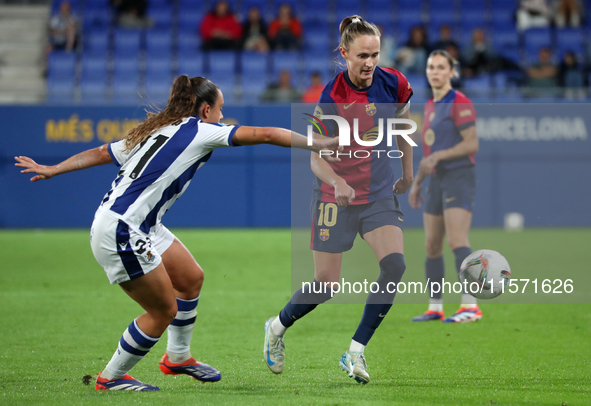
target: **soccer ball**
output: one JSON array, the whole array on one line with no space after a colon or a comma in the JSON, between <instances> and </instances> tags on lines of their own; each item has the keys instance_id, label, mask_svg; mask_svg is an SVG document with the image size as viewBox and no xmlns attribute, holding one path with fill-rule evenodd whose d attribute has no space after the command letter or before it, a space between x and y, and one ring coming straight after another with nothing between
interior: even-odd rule
<instances>
[{"instance_id":1,"label":"soccer ball","mask_svg":"<svg viewBox=\"0 0 591 406\"><path fill-rule=\"evenodd\" d=\"M508 285L511 275L510 267L506 259L498 252L491 250L484 249L473 252L465 258L461 265L459 274L460 282L464 285L466 292L479 299L492 299L504 292Z\"/></svg>"}]
</instances>

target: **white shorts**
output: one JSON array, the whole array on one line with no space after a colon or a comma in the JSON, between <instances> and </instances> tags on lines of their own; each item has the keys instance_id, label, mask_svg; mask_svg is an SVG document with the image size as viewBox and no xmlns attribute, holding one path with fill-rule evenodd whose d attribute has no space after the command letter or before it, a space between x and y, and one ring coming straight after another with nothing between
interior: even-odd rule
<instances>
[{"instance_id":1,"label":"white shorts","mask_svg":"<svg viewBox=\"0 0 591 406\"><path fill-rule=\"evenodd\" d=\"M117 284L140 277L156 268L162 262L161 253L165 252L173 242L175 237L165 226L159 223L149 235L141 231L138 227L129 224L100 210L95 215L90 234L91 247L96 260L104 269L111 284Z\"/></svg>"}]
</instances>

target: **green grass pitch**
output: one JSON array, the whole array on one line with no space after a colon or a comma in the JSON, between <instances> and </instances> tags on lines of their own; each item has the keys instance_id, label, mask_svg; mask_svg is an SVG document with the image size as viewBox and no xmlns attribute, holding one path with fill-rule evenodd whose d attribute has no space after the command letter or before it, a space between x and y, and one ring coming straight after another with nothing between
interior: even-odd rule
<instances>
[{"instance_id":1,"label":"green grass pitch","mask_svg":"<svg viewBox=\"0 0 591 406\"><path fill-rule=\"evenodd\" d=\"M295 325L286 336L286 369L282 375L273 375L264 364L262 353L264 321L277 313L290 297L291 237L290 230L173 230L192 252L206 272L192 348L195 357L220 369L223 379L215 384L201 384L186 376L163 376L156 366L165 349L164 339L132 370L132 376L162 388L154 393L98 392L93 389L96 376L110 358L124 329L142 310L117 287L110 285L90 250L87 231L0 231L1 272L0 294L0 405L121 405L136 404L161 405L306 405L310 404L333 405L591 405L591 304L508 304L492 301L482 304L483 321L466 325L412 324L409 319L425 310L425 305L396 303L365 351L372 383L361 387L337 367L339 358L348 346L364 307L359 304L322 305ZM551 274L558 278L574 277L580 284L590 272L587 260L591 229L551 229L509 234L499 230L472 230L472 247L497 249L509 259L514 275ZM405 279L422 281L424 254L422 229L405 230L407 272ZM454 259L446 248L446 263L449 277ZM580 298L590 286L575 286ZM455 311L457 304L445 306L446 315Z\"/></svg>"}]
</instances>

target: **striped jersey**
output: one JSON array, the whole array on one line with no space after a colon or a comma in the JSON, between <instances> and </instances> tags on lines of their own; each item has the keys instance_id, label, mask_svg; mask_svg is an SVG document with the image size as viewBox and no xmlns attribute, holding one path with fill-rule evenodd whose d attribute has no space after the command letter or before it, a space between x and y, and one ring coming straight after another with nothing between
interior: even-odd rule
<instances>
[{"instance_id":1,"label":"striped jersey","mask_svg":"<svg viewBox=\"0 0 591 406\"><path fill-rule=\"evenodd\" d=\"M128 153L124 151L125 140L114 142L108 145L109 152L115 164L121 168L109 191L105 196L98 210L107 210L111 214L129 224L136 226L145 233L149 233L154 226L160 222L163 215L184 192L198 169L207 162L215 148L233 146L232 138L239 126L227 125L215 123L205 123L194 117L184 118L178 125L170 125L158 130Z\"/></svg>"},{"instance_id":2,"label":"striped jersey","mask_svg":"<svg viewBox=\"0 0 591 406\"><path fill-rule=\"evenodd\" d=\"M475 125L477 119L475 110L470 100L462 93L452 88L440 101L436 102L431 98L425 106L424 111L422 138L423 152L425 157L437 151L451 148L458 144L463 139L460 132L466 128ZM475 166L474 154L470 155L451 160L440 161L433 171L447 170L464 167Z\"/></svg>"},{"instance_id":3,"label":"striped jersey","mask_svg":"<svg viewBox=\"0 0 591 406\"><path fill-rule=\"evenodd\" d=\"M348 71L341 72L324 88L314 114L318 119L322 115L337 115L344 118L349 122L351 131L354 132L353 117L358 119L358 135L364 141L371 141L377 139L379 118L384 120L384 136L381 143L375 146L363 146L356 142L352 132L350 136L351 146L345 146L340 157L342 162L330 162L329 164L337 174L345 180L355 191L355 199L351 204L365 204L393 194L392 189L395 179L390 160L385 154L396 147L395 140L393 146L388 147L385 129L387 119L401 116L409 109L409 101L413 94L411 85L403 74L394 69L376 67L371 85L365 88L356 88L349 79ZM314 187L314 197L324 202L336 203L333 186L326 184L316 177ZM332 120L323 121L329 136L338 136L336 123Z\"/></svg>"}]
</instances>

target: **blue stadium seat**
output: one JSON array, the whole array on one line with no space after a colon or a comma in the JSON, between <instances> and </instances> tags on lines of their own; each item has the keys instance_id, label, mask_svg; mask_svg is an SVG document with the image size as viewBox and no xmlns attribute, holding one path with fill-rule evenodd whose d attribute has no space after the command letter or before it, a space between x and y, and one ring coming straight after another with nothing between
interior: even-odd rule
<instances>
[{"instance_id":1,"label":"blue stadium seat","mask_svg":"<svg viewBox=\"0 0 591 406\"><path fill-rule=\"evenodd\" d=\"M81 59L82 73L82 77L86 76L91 77L106 79L107 75L107 65L108 61L106 56L93 55L83 54Z\"/></svg>"},{"instance_id":2,"label":"blue stadium seat","mask_svg":"<svg viewBox=\"0 0 591 406\"><path fill-rule=\"evenodd\" d=\"M424 1L420 0L398 0L397 4L398 6L399 12L403 10L418 10L422 9Z\"/></svg>"},{"instance_id":3,"label":"blue stadium seat","mask_svg":"<svg viewBox=\"0 0 591 406\"><path fill-rule=\"evenodd\" d=\"M491 17L491 25L494 31L502 31L515 30L516 26L515 15L515 9L506 9L498 8L496 2Z\"/></svg>"},{"instance_id":4,"label":"blue stadium seat","mask_svg":"<svg viewBox=\"0 0 591 406\"><path fill-rule=\"evenodd\" d=\"M371 8L368 4L367 12L365 13L367 21L368 21L382 27L384 29L392 26L394 20L392 14L390 5L382 8L377 6Z\"/></svg>"},{"instance_id":5,"label":"blue stadium seat","mask_svg":"<svg viewBox=\"0 0 591 406\"><path fill-rule=\"evenodd\" d=\"M514 49L518 48L519 44L519 39L517 31L515 27L513 27L512 30L502 31L503 32L495 31L489 34L489 37L492 42L493 46L495 50L499 51L506 48Z\"/></svg>"},{"instance_id":6,"label":"blue stadium seat","mask_svg":"<svg viewBox=\"0 0 591 406\"><path fill-rule=\"evenodd\" d=\"M464 78L462 84L464 89L471 89L485 91L489 91L491 87L491 76L483 74L485 75L480 75L475 77L469 78Z\"/></svg>"},{"instance_id":7,"label":"blue stadium seat","mask_svg":"<svg viewBox=\"0 0 591 406\"><path fill-rule=\"evenodd\" d=\"M158 6L150 4L148 11L148 18L153 22L153 27L158 28L162 28L169 29L172 27L173 15L173 9L169 6Z\"/></svg>"},{"instance_id":8,"label":"blue stadium seat","mask_svg":"<svg viewBox=\"0 0 591 406\"><path fill-rule=\"evenodd\" d=\"M107 28L110 24L113 17L109 8L101 7L96 8L92 6L86 6L83 16L83 32L86 33L96 28Z\"/></svg>"},{"instance_id":9,"label":"blue stadium seat","mask_svg":"<svg viewBox=\"0 0 591 406\"><path fill-rule=\"evenodd\" d=\"M324 28L317 29L315 28L304 31L304 46L306 50L318 50L323 52L327 52L331 47L335 47L338 43L334 42L332 44L329 38L329 33L328 29L322 29Z\"/></svg>"},{"instance_id":10,"label":"blue stadium seat","mask_svg":"<svg viewBox=\"0 0 591 406\"><path fill-rule=\"evenodd\" d=\"M243 76L241 90L242 88L241 100L246 103L258 103L267 86L267 82L259 77L253 77Z\"/></svg>"},{"instance_id":11,"label":"blue stadium seat","mask_svg":"<svg viewBox=\"0 0 591 406\"><path fill-rule=\"evenodd\" d=\"M583 31L580 29L560 29L556 31L556 51L557 55L561 60L564 55L566 51L572 51L577 54L580 59L584 58L585 51L585 47Z\"/></svg>"},{"instance_id":12,"label":"blue stadium seat","mask_svg":"<svg viewBox=\"0 0 591 406\"><path fill-rule=\"evenodd\" d=\"M426 90L428 86L428 84L425 75L419 74L407 74L405 75L413 90L413 91L417 91Z\"/></svg>"},{"instance_id":13,"label":"blue stadium seat","mask_svg":"<svg viewBox=\"0 0 591 406\"><path fill-rule=\"evenodd\" d=\"M150 59L157 56L170 56L172 49L172 35L170 30L151 30L146 33L146 48L147 58Z\"/></svg>"},{"instance_id":14,"label":"blue stadium seat","mask_svg":"<svg viewBox=\"0 0 591 406\"><path fill-rule=\"evenodd\" d=\"M86 102L105 102L108 94L107 81L103 78L98 78L90 76L86 76L82 75L80 83L81 99Z\"/></svg>"},{"instance_id":15,"label":"blue stadium seat","mask_svg":"<svg viewBox=\"0 0 591 406\"><path fill-rule=\"evenodd\" d=\"M74 94L75 85L72 77L68 78L56 78L48 77L47 84L47 100L53 102L68 102L73 100Z\"/></svg>"},{"instance_id":16,"label":"blue stadium seat","mask_svg":"<svg viewBox=\"0 0 591 406\"><path fill-rule=\"evenodd\" d=\"M169 75L165 77L146 77L145 86L144 88L147 100L151 101L152 100L158 102L166 102L169 96L172 83L172 79Z\"/></svg>"},{"instance_id":17,"label":"blue stadium seat","mask_svg":"<svg viewBox=\"0 0 591 406\"><path fill-rule=\"evenodd\" d=\"M188 30L179 30L177 42L179 55L186 53L192 54L200 50L201 42L201 38L198 34L196 30L186 31Z\"/></svg>"},{"instance_id":18,"label":"blue stadium seat","mask_svg":"<svg viewBox=\"0 0 591 406\"><path fill-rule=\"evenodd\" d=\"M234 102L235 97L234 96L236 82L235 81L235 76L232 74L227 74L213 73L213 72L208 75L208 79L218 86L222 92L224 96L224 101L226 104L230 104Z\"/></svg>"},{"instance_id":19,"label":"blue stadium seat","mask_svg":"<svg viewBox=\"0 0 591 406\"><path fill-rule=\"evenodd\" d=\"M141 44L142 31L138 30L126 29L116 29L114 36L114 50L116 56L121 55L121 56L138 55L140 50Z\"/></svg>"},{"instance_id":20,"label":"blue stadium seat","mask_svg":"<svg viewBox=\"0 0 591 406\"><path fill-rule=\"evenodd\" d=\"M104 29L98 29L96 28L91 31L86 33L84 36L84 45L83 49L85 54L104 55L109 51L110 47L110 43L109 34L108 30Z\"/></svg>"},{"instance_id":21,"label":"blue stadium seat","mask_svg":"<svg viewBox=\"0 0 591 406\"><path fill-rule=\"evenodd\" d=\"M335 22L338 24L345 18L352 15L361 15L363 14L361 6L359 0L336 0L335 9Z\"/></svg>"},{"instance_id":22,"label":"blue stadium seat","mask_svg":"<svg viewBox=\"0 0 591 406\"><path fill-rule=\"evenodd\" d=\"M129 78L129 80L136 80L139 76L139 72L140 64L139 58L133 56L125 57L121 56L114 59L113 72L113 77L123 80L123 78Z\"/></svg>"},{"instance_id":23,"label":"blue stadium seat","mask_svg":"<svg viewBox=\"0 0 591 406\"><path fill-rule=\"evenodd\" d=\"M198 33L198 29L205 14L202 10L198 8L190 9L185 9L181 8L181 11L178 16L178 22L179 30L194 32L196 34Z\"/></svg>"},{"instance_id":24,"label":"blue stadium seat","mask_svg":"<svg viewBox=\"0 0 591 406\"><path fill-rule=\"evenodd\" d=\"M143 93L138 85L137 81L122 80L114 78L112 88L112 102L115 103L128 104L132 104L145 103L150 104L150 101L143 98Z\"/></svg>"},{"instance_id":25,"label":"blue stadium seat","mask_svg":"<svg viewBox=\"0 0 591 406\"><path fill-rule=\"evenodd\" d=\"M249 52L243 52L241 55L241 73L248 75L257 75L261 77L268 74L269 68L268 58L266 54L262 54Z\"/></svg>"},{"instance_id":26,"label":"blue stadium seat","mask_svg":"<svg viewBox=\"0 0 591 406\"><path fill-rule=\"evenodd\" d=\"M75 76L76 70L76 54L57 51L53 51L48 58L48 77L55 78L61 78L73 80Z\"/></svg>"},{"instance_id":27,"label":"blue stadium seat","mask_svg":"<svg viewBox=\"0 0 591 406\"><path fill-rule=\"evenodd\" d=\"M231 75L233 76L237 71L236 61L237 61L236 53L233 51L210 51L209 54L209 70L210 74Z\"/></svg>"},{"instance_id":28,"label":"blue stadium seat","mask_svg":"<svg viewBox=\"0 0 591 406\"><path fill-rule=\"evenodd\" d=\"M199 53L195 53L191 54L185 53L187 54L179 54L178 59L179 72L178 73L179 75L186 74L192 77L195 76L206 76L204 66L204 59L203 54Z\"/></svg>"},{"instance_id":29,"label":"blue stadium seat","mask_svg":"<svg viewBox=\"0 0 591 406\"><path fill-rule=\"evenodd\" d=\"M282 70L287 70L291 72L293 78L296 78L299 72L299 67L300 57L299 53L295 52L276 52L272 54L272 71L275 74Z\"/></svg>"},{"instance_id":30,"label":"blue stadium seat","mask_svg":"<svg viewBox=\"0 0 591 406\"><path fill-rule=\"evenodd\" d=\"M327 23L328 8L329 2L326 2L314 0L304 0L303 6L302 17L302 22L307 23L312 23L316 22L321 23Z\"/></svg>"},{"instance_id":31,"label":"blue stadium seat","mask_svg":"<svg viewBox=\"0 0 591 406\"><path fill-rule=\"evenodd\" d=\"M153 58L146 61L146 78L163 78L167 80L171 77L171 58L162 57L160 58Z\"/></svg>"}]
</instances>

